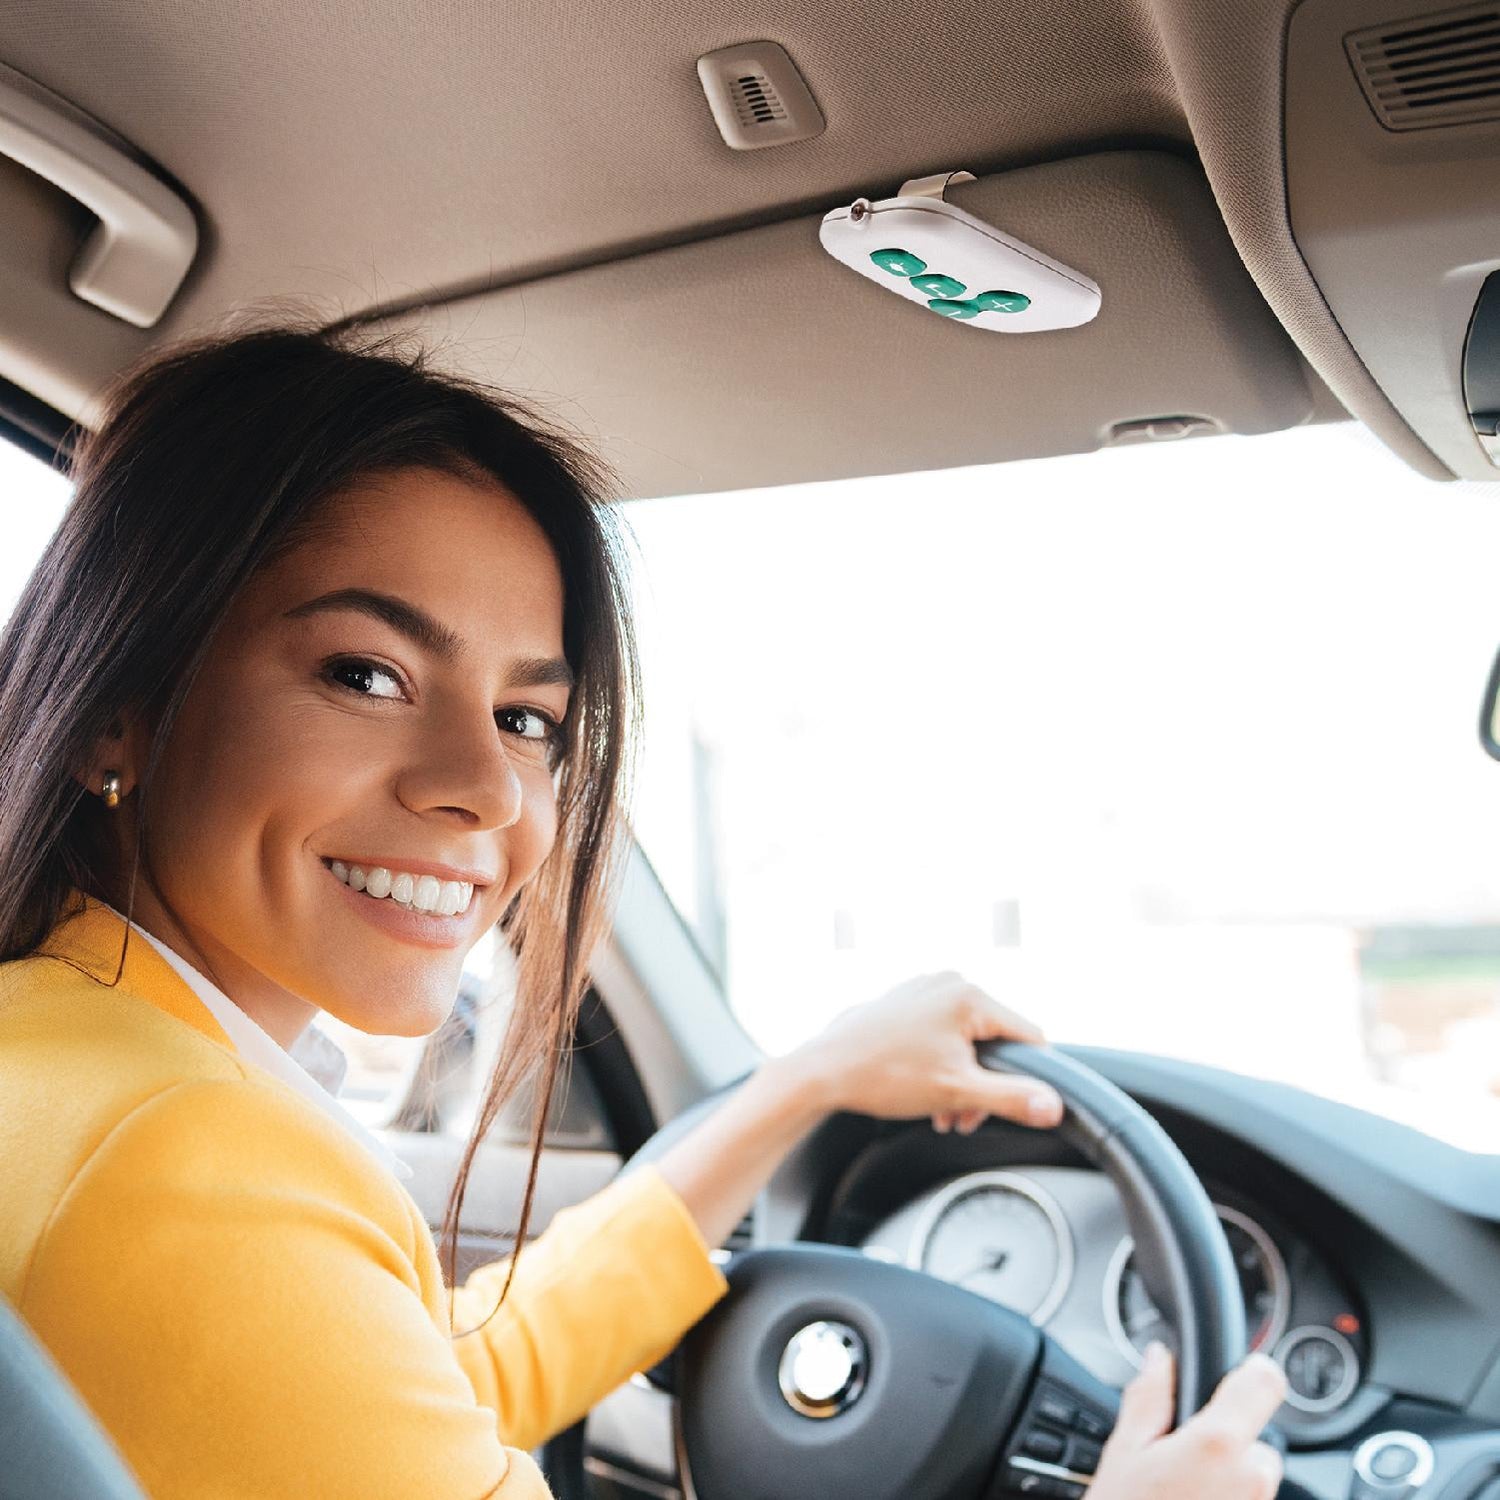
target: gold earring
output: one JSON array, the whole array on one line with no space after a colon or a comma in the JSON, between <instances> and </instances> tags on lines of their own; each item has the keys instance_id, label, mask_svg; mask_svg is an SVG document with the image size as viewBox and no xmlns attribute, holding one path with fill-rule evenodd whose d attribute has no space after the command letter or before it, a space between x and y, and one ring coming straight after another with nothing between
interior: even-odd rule
<instances>
[{"instance_id":1,"label":"gold earring","mask_svg":"<svg viewBox=\"0 0 1500 1500\"><path fill-rule=\"evenodd\" d=\"M119 804L121 792L121 777L119 772L111 770L105 773L102 779L102 785L101 794L106 807L112 809Z\"/></svg>"}]
</instances>

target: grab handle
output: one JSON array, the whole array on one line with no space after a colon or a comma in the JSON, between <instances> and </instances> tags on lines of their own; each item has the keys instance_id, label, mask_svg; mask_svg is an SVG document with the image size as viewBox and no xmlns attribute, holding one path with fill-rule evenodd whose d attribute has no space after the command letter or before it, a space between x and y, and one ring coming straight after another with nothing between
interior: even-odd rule
<instances>
[{"instance_id":1,"label":"grab handle","mask_svg":"<svg viewBox=\"0 0 1500 1500\"><path fill-rule=\"evenodd\" d=\"M157 322L184 281L198 249L198 225L185 199L134 160L99 127L22 74L0 64L0 153L59 188L94 214L99 221L77 254L69 274L69 286L78 297L137 327L148 328Z\"/></svg>"}]
</instances>

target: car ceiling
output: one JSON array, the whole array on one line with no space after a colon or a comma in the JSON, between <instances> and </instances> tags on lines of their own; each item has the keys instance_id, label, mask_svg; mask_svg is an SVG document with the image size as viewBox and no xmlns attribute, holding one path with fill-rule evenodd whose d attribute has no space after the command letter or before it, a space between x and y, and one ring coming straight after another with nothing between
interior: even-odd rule
<instances>
[{"instance_id":1,"label":"car ceiling","mask_svg":"<svg viewBox=\"0 0 1500 1500\"><path fill-rule=\"evenodd\" d=\"M757 226L804 224L775 251L790 278L848 276L816 249L817 217L856 196L889 194L907 177L963 167L985 179L985 214L1005 229L1008 173L1086 157L1099 165L1168 157L1187 165L1180 201L1160 205L1170 237L1200 243L1200 280L1229 288L1181 313L1125 297L1133 322L1110 327L1120 382L1133 367L1170 370L1193 317L1223 341L1248 328L1244 384L1210 415L1228 430L1253 431L1355 413L1424 473L1446 474L1390 407L1333 320L1290 241L1281 175L1280 86L1288 0L936 0L926 5L671 0L653 5L456 3L304 4L0 0L0 60L112 130L192 202L202 230L198 258L183 288L155 327L140 331L64 295L67 263L87 217L49 185L0 160L0 208L13 230L0 254L0 375L71 416L90 421L106 381L145 349L272 300L330 321L392 318L457 342L525 287L555 289L583 274L600 323L640 305L641 261L703 281L684 249L752 254ZM1101 406L1069 433L1012 431L1006 443L887 443L877 462L833 444L817 464L815 437L837 432L844 409L869 415L858 381L831 382L824 363L767 368L764 337L741 359L734 271L722 292L692 304L693 336L722 308L724 365L692 390L670 382L672 332L663 325L659 359L630 374L645 398L658 380L685 427L708 435L658 467L630 457L661 434L632 432L629 412L589 410L589 371L630 351L609 341L564 365L561 386L527 376L532 391L567 403L624 468L629 492L647 494L1074 450L1103 443L1112 412ZM694 69L700 53L757 37L778 41L798 64L829 124L817 138L759 151L730 151L715 129ZM862 333L921 344L914 380L929 380L965 340L1005 346L1081 333L1002 337L948 326L911 333L926 314L859 285ZM796 460L756 469L752 447L719 455L746 394L780 378L765 416L776 431L801 421ZM1035 393L1038 414L1058 405L1092 352L1076 337L1069 355L1040 361L1050 388ZM576 316L549 323L545 308L568 298L532 296L531 347L589 338ZM503 385L516 366L513 337L463 350L460 362ZM1129 281L1137 254L1101 219L1096 233L1115 284ZM1053 187L1060 236L1087 271L1088 237ZM836 336L843 322L812 326L787 304L784 345ZM1291 336L1262 361L1267 305ZM756 290L755 321L779 317L773 284ZM1049 222L1031 213L1027 231L1050 253ZM1249 308L1240 281L1265 301Z\"/></svg>"}]
</instances>

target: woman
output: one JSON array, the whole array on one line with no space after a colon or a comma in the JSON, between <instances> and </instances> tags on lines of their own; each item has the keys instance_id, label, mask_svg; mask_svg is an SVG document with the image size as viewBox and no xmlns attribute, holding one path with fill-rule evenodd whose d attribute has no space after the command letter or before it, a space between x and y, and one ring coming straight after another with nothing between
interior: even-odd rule
<instances>
[{"instance_id":1,"label":"woman","mask_svg":"<svg viewBox=\"0 0 1500 1500\"><path fill-rule=\"evenodd\" d=\"M540 1068L541 1118L605 907L631 721L634 658L600 470L579 447L491 392L434 374L420 357L293 328L262 328L169 351L121 383L76 463L77 496L11 619L0 652L0 1129L7 1144L0 1287L56 1357L154 1497L532 1497L546 1488L525 1452L674 1344L725 1288L709 1257L790 1146L828 1110L849 1109L971 1131L990 1113L1045 1127L1061 1104L1044 1086L987 1074L973 1058L976 1039L1038 1033L954 975L915 980L758 1071L723 1108L663 1159L562 1215L526 1252L447 1291L429 1230L375 1144L295 1064L289 1053L320 1010L370 1033L425 1035L449 1014L466 951L499 922L519 954L518 1000L506 1045L449 1207L448 1254L473 1146L516 1081ZM1171 1362L1158 1354L1133 1388L1094 1492L1116 1500L1214 1490L1228 1500L1272 1493L1277 1460L1254 1439L1282 1394L1275 1368L1258 1359L1232 1375L1207 1413L1170 1438Z\"/></svg>"}]
</instances>

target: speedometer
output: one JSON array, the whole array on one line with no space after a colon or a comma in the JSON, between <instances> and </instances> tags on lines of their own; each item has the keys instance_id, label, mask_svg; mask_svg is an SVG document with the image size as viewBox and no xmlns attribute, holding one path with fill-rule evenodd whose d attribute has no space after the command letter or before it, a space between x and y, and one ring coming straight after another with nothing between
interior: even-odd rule
<instances>
[{"instance_id":1,"label":"speedometer","mask_svg":"<svg viewBox=\"0 0 1500 1500\"><path fill-rule=\"evenodd\" d=\"M1065 1297L1072 1276L1073 1246L1067 1224L1055 1202L1033 1182L1019 1173L992 1171L971 1174L951 1182L932 1198L912 1234L910 1263L921 1270L985 1296L1043 1325Z\"/></svg>"},{"instance_id":2,"label":"speedometer","mask_svg":"<svg viewBox=\"0 0 1500 1500\"><path fill-rule=\"evenodd\" d=\"M1216 1203L1215 1209L1228 1241L1243 1296L1251 1350L1271 1350L1285 1331L1290 1307L1290 1283L1282 1255L1267 1232L1252 1219L1237 1210ZM1134 1264L1134 1242L1127 1236L1117 1248L1105 1280L1105 1317L1115 1344L1131 1363L1140 1366L1147 1344L1158 1339L1176 1352L1175 1333L1152 1301Z\"/></svg>"}]
</instances>

